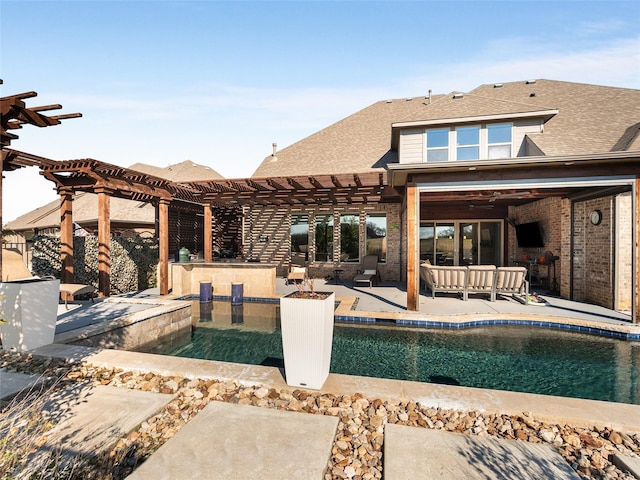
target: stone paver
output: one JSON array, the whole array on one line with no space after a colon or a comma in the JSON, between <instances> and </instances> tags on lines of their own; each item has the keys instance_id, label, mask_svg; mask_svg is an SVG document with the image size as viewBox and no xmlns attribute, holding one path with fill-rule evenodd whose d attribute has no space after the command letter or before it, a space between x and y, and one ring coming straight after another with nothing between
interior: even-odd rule
<instances>
[{"instance_id":1,"label":"stone paver","mask_svg":"<svg viewBox=\"0 0 640 480\"><path fill-rule=\"evenodd\" d=\"M111 447L121 437L127 434L143 421L160 411L162 407L174 399L175 395L155 393L104 386L78 385L55 392L47 402L44 409L45 417L54 421L57 425L47 433L47 440L35 453L30 463L32 467L45 460L51 452L59 452L63 463L79 455L89 455L103 451Z\"/></svg>"},{"instance_id":2,"label":"stone paver","mask_svg":"<svg viewBox=\"0 0 640 480\"><path fill-rule=\"evenodd\" d=\"M385 428L384 453L384 480L448 479L473 479L536 480L544 478L558 480L576 480L581 478L551 446L520 441L472 436L448 432L389 424Z\"/></svg>"},{"instance_id":3,"label":"stone paver","mask_svg":"<svg viewBox=\"0 0 640 480\"><path fill-rule=\"evenodd\" d=\"M36 384L41 378L39 375L29 375L20 373L0 371L0 401L5 401L9 399L19 392L25 389L30 388Z\"/></svg>"},{"instance_id":4,"label":"stone paver","mask_svg":"<svg viewBox=\"0 0 640 480\"><path fill-rule=\"evenodd\" d=\"M127 479L134 480L166 478L211 479L232 479L239 478L268 480L297 479L321 480L328 463L339 419L334 417L284 411L212 401L190 422L162 446Z\"/></svg>"},{"instance_id":5,"label":"stone paver","mask_svg":"<svg viewBox=\"0 0 640 480\"><path fill-rule=\"evenodd\" d=\"M628 455L618 454L613 455L613 463L621 469L628 472L632 474L635 478L640 479L640 457Z\"/></svg>"}]
</instances>

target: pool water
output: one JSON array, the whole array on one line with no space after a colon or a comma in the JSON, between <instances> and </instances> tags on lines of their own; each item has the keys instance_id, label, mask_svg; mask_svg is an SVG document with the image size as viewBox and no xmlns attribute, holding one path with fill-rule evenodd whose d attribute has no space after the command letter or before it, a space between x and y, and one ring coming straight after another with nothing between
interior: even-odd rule
<instances>
[{"instance_id":1,"label":"pool water","mask_svg":"<svg viewBox=\"0 0 640 480\"><path fill-rule=\"evenodd\" d=\"M354 326L336 323L331 362L331 373L468 386L473 387L534 393L636 404L640 404L640 343L585 334L523 326L499 326L452 330L441 330L388 326ZM213 302L212 312L194 307L194 330L182 345L169 345L154 351L169 355L257 365L284 366L279 325L279 304L246 304L232 308L228 302Z\"/></svg>"}]
</instances>

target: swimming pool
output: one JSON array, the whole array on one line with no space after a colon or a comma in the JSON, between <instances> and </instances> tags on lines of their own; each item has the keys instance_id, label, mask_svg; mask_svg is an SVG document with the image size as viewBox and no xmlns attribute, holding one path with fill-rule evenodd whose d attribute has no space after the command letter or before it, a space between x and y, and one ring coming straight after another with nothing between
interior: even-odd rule
<instances>
[{"instance_id":1,"label":"swimming pool","mask_svg":"<svg viewBox=\"0 0 640 480\"><path fill-rule=\"evenodd\" d=\"M356 326L336 323L330 372L344 374L424 382L442 383L472 387L534 393L636 404L640 404L640 343L578 333L523 326L497 326L456 330L439 330L392 326ZM243 306L232 307L228 301L212 302L212 309L200 310L198 302L194 303L193 332L176 344L158 345L151 351L168 355L258 365L283 366L278 304L256 304L246 301Z\"/></svg>"}]
</instances>

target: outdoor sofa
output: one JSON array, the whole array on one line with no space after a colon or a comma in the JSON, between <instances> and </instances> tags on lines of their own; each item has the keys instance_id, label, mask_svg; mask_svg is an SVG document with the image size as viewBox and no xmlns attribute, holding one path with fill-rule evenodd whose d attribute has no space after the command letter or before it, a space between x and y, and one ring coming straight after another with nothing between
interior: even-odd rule
<instances>
[{"instance_id":1,"label":"outdoor sofa","mask_svg":"<svg viewBox=\"0 0 640 480\"><path fill-rule=\"evenodd\" d=\"M424 262L420 267L420 279L422 284L431 291L433 299L437 292L446 293L460 293L463 300L467 300L469 294L488 294L491 301L495 301L498 295L508 295L526 304L529 293L529 285L526 279L527 269L523 267L497 267L493 265L447 266L432 265Z\"/></svg>"}]
</instances>

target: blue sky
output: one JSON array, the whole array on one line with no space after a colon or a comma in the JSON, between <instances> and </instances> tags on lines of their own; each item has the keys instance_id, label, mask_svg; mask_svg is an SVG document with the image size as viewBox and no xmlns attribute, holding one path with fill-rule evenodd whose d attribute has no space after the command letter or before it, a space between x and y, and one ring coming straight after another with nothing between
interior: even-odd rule
<instances>
[{"instance_id":1,"label":"blue sky","mask_svg":"<svg viewBox=\"0 0 640 480\"><path fill-rule=\"evenodd\" d=\"M25 126L11 147L54 159L93 158L125 167L138 161L162 167L188 160L209 166L227 178L250 177L276 141L281 149L379 100L455 91L469 91L481 84L544 78L640 89L640 2L539 1L449 2L358 1L230 2L200 0L184 1L23 1L1 0L0 5L0 72L2 96L34 90L39 97L27 100L28 107L60 102L63 113L82 112L83 118L64 121L62 125L43 129ZM35 168L6 173L3 188L3 221L9 221L57 197L52 184L40 178Z\"/></svg>"}]
</instances>

